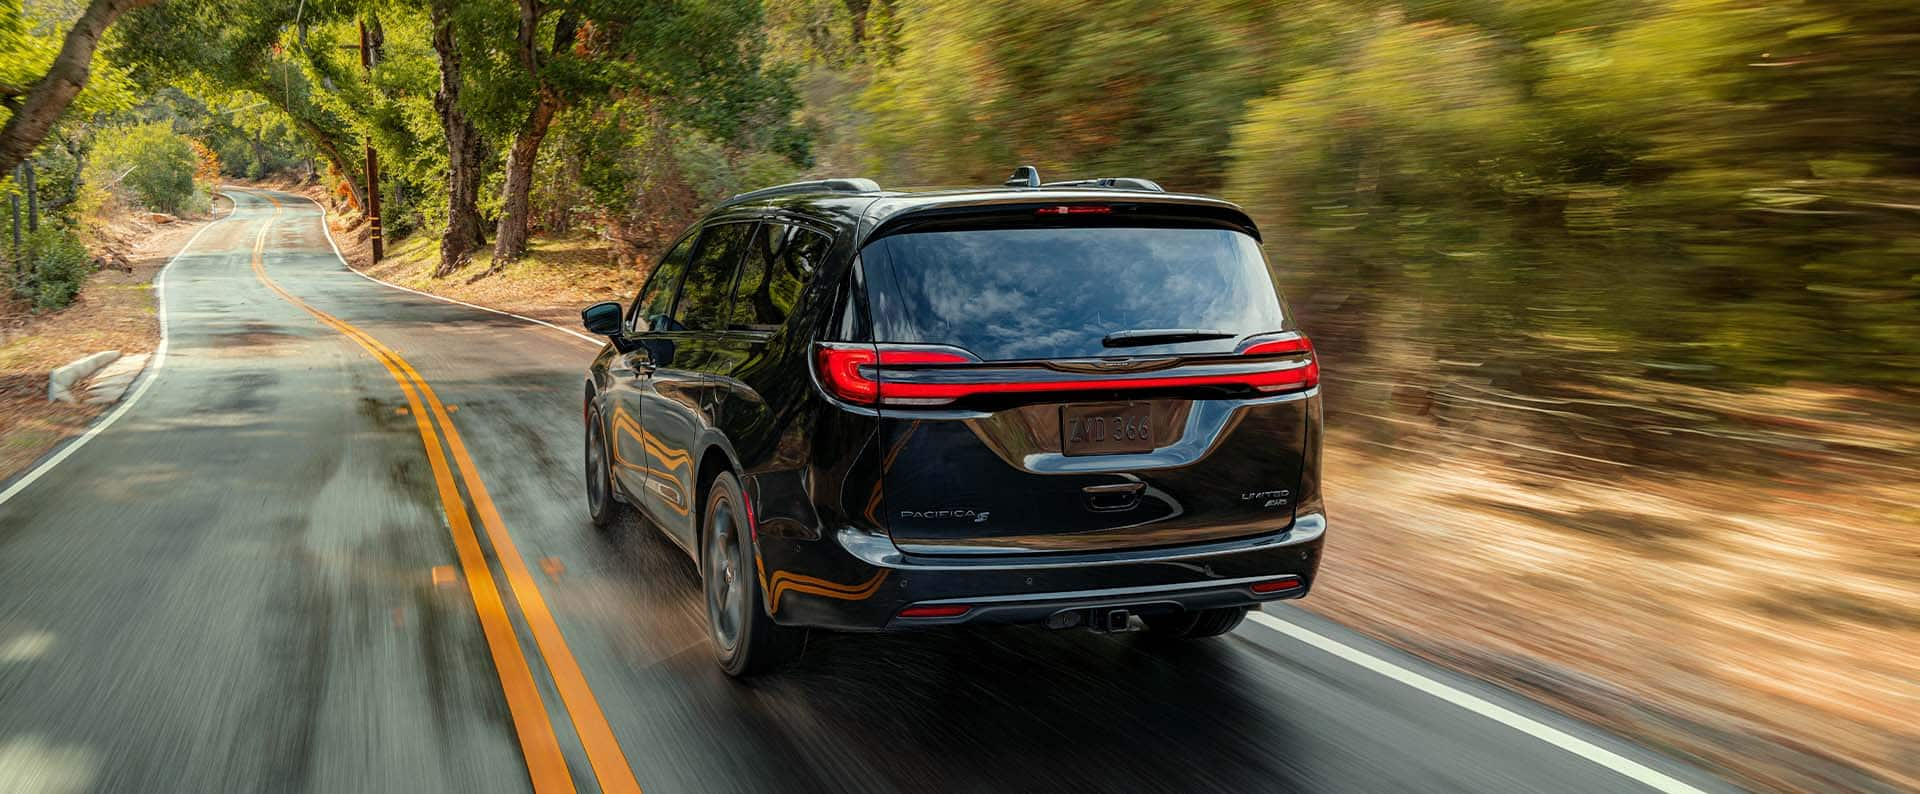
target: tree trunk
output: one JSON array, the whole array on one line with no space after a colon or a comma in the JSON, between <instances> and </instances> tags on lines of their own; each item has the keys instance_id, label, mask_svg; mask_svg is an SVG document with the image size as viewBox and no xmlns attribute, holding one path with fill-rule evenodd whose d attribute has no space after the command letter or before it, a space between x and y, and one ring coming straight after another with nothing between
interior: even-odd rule
<instances>
[{"instance_id":1,"label":"tree trunk","mask_svg":"<svg viewBox=\"0 0 1920 794\"><path fill-rule=\"evenodd\" d=\"M535 0L520 0L520 24L518 37L521 59L536 87L535 103L508 153L502 199L502 214L497 227L494 251L495 267L517 260L525 256L530 232L530 195L533 179L533 171L539 148L561 103L554 89L546 84L541 73L541 60L536 40L541 12ZM578 22L572 11L562 14L557 23L551 48L553 58L560 56L575 38Z\"/></svg>"},{"instance_id":2,"label":"tree trunk","mask_svg":"<svg viewBox=\"0 0 1920 794\"><path fill-rule=\"evenodd\" d=\"M473 251L485 244L483 222L477 208L484 144L479 132L458 105L462 81L462 69L451 17L451 0L434 0L429 5L430 21L433 27L432 43L440 62L440 87L434 98L434 105L440 117L448 149L448 224L441 240L441 257L433 277L443 277L465 266L470 260Z\"/></svg>"},{"instance_id":3,"label":"tree trunk","mask_svg":"<svg viewBox=\"0 0 1920 794\"><path fill-rule=\"evenodd\" d=\"M101 37L114 20L127 11L151 0L92 0L78 18L64 39L61 50L39 82L31 88L0 130L0 173L9 173L36 149L74 98L84 87L90 75L92 57Z\"/></svg>"},{"instance_id":4,"label":"tree trunk","mask_svg":"<svg viewBox=\"0 0 1920 794\"><path fill-rule=\"evenodd\" d=\"M533 171L539 147L548 131L557 104L544 95L537 100L526 124L516 137L507 158L502 211L496 233L494 256L496 266L522 258L526 253L530 229L530 194L533 178Z\"/></svg>"},{"instance_id":5,"label":"tree trunk","mask_svg":"<svg viewBox=\"0 0 1920 794\"><path fill-rule=\"evenodd\" d=\"M856 52L863 50L867 33L866 26L871 0L843 0L843 4L848 12L851 30L851 43Z\"/></svg>"}]
</instances>

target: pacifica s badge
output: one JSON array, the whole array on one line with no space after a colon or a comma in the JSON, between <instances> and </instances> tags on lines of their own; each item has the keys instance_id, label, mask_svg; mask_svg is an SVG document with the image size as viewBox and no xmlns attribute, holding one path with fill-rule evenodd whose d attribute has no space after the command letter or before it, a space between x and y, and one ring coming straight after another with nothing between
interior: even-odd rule
<instances>
[{"instance_id":1,"label":"pacifica s badge","mask_svg":"<svg viewBox=\"0 0 1920 794\"><path fill-rule=\"evenodd\" d=\"M1244 501L1262 500L1262 507L1269 508L1284 506L1289 503L1290 491L1284 489L1276 490L1260 491L1243 493L1240 498Z\"/></svg>"},{"instance_id":2,"label":"pacifica s badge","mask_svg":"<svg viewBox=\"0 0 1920 794\"><path fill-rule=\"evenodd\" d=\"M923 511L903 510L899 512L902 519L925 520L952 520L967 519L974 523L984 523L988 521L991 515L990 511L976 511L968 509L955 509L951 510L933 510Z\"/></svg>"}]
</instances>

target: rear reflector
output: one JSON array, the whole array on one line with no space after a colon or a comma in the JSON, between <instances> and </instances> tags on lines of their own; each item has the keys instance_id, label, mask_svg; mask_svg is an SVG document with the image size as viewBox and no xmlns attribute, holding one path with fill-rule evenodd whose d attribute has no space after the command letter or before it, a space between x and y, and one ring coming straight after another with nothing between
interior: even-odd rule
<instances>
[{"instance_id":1,"label":"rear reflector","mask_svg":"<svg viewBox=\"0 0 1920 794\"><path fill-rule=\"evenodd\" d=\"M931 606L918 606L905 608L898 613L898 617L905 618L942 618L957 617L970 611L971 607L966 605L933 605Z\"/></svg>"},{"instance_id":2,"label":"rear reflector","mask_svg":"<svg viewBox=\"0 0 1920 794\"><path fill-rule=\"evenodd\" d=\"M1301 588L1301 582L1298 577L1289 576L1260 582L1252 584L1250 589L1257 594L1268 594Z\"/></svg>"}]
</instances>

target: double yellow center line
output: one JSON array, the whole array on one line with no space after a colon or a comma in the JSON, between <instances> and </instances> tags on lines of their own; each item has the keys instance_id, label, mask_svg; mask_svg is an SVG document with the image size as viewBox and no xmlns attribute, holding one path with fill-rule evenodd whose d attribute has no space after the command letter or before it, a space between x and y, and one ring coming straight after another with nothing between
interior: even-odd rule
<instances>
[{"instance_id":1,"label":"double yellow center line","mask_svg":"<svg viewBox=\"0 0 1920 794\"><path fill-rule=\"evenodd\" d=\"M576 790L529 662L520 647L502 594L496 583L454 478L455 465L507 581L509 592L520 608L603 792L610 794L638 794L640 788L608 722L504 524L449 413L425 379L396 352L362 330L303 301L278 285L267 273L264 258L269 232L284 210L272 195L260 194L275 206L272 215L262 226L253 245L251 266L258 279L274 293L360 345L388 370L404 394L427 454L463 572L495 666L536 794L559 794Z\"/></svg>"}]
</instances>

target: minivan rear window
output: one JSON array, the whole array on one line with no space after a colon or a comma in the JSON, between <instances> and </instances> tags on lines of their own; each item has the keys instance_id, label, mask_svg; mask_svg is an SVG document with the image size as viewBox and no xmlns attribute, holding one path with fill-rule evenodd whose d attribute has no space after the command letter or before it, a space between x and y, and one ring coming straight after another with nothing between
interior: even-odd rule
<instances>
[{"instance_id":1,"label":"minivan rear window","mask_svg":"<svg viewBox=\"0 0 1920 794\"><path fill-rule=\"evenodd\" d=\"M876 341L957 345L988 361L1231 351L1236 340L1226 339L1109 348L1102 340L1115 332L1169 329L1208 329L1242 335L1282 329L1284 310L1258 243L1245 233L1215 228L1107 227L977 229L907 233L882 238L865 250L869 303Z\"/></svg>"}]
</instances>

